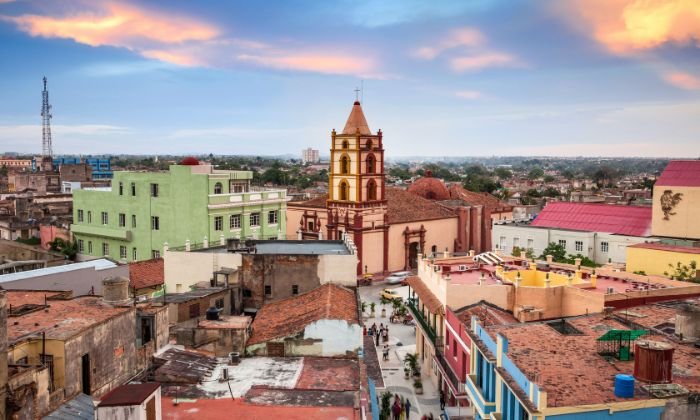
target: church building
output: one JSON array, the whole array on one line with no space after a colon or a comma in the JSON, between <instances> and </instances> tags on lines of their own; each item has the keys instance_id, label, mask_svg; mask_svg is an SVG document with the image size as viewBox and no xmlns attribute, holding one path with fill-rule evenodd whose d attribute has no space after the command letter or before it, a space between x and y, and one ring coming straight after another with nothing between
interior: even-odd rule
<instances>
[{"instance_id":1,"label":"church building","mask_svg":"<svg viewBox=\"0 0 700 420\"><path fill-rule=\"evenodd\" d=\"M342 132L331 131L331 141L328 195L301 202L289 202L287 206L287 237L308 240L326 239L333 240L342 239L344 235L350 235L357 248L359 262L356 274L379 273L415 268L417 254L431 254L490 250L490 210L485 206L471 206L458 203L440 203L437 196L416 194L402 189L387 187L385 181L385 150L382 130L371 132L360 103L356 100Z\"/></svg>"}]
</instances>

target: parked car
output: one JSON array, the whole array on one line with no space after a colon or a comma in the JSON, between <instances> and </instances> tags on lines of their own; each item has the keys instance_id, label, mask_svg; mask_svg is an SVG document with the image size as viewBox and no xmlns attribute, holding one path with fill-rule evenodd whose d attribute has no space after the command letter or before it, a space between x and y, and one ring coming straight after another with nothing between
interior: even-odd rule
<instances>
[{"instance_id":1,"label":"parked car","mask_svg":"<svg viewBox=\"0 0 700 420\"><path fill-rule=\"evenodd\" d=\"M402 296L400 296L397 292L392 289L383 289L381 293L380 292L380 296L390 300L398 299L403 300Z\"/></svg>"},{"instance_id":2,"label":"parked car","mask_svg":"<svg viewBox=\"0 0 700 420\"><path fill-rule=\"evenodd\" d=\"M392 274L385 278L386 283L389 284L398 284L402 283L405 279L413 274L411 271L400 271L398 272L392 273Z\"/></svg>"}]
</instances>

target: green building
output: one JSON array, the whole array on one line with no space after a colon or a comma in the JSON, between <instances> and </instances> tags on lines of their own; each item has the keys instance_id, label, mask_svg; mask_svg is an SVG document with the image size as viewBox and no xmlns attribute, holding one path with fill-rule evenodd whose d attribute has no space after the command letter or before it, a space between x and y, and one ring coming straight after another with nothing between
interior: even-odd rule
<instances>
[{"instance_id":1,"label":"green building","mask_svg":"<svg viewBox=\"0 0 700 420\"><path fill-rule=\"evenodd\" d=\"M179 165L171 165L167 172L137 172L125 171L115 172L111 187L79 190L74 191L74 223L71 227L81 258L108 256L116 260L135 261L159 257L164 247L175 248L197 248L219 244L228 238L255 239L282 239L285 231L286 190L251 187L252 172L214 170L211 165L198 163L194 158L187 158Z\"/></svg>"}]
</instances>

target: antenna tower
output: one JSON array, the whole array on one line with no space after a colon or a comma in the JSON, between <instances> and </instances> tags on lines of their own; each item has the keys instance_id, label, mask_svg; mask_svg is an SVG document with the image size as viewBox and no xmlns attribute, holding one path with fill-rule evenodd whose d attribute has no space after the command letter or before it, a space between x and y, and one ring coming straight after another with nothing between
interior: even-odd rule
<instances>
[{"instance_id":1,"label":"antenna tower","mask_svg":"<svg viewBox=\"0 0 700 420\"><path fill-rule=\"evenodd\" d=\"M41 117L42 115L42 156L51 158L53 155L51 133L50 121L52 117L51 112L51 106L49 103L49 94L47 88L47 79L44 75L43 79L42 104Z\"/></svg>"}]
</instances>

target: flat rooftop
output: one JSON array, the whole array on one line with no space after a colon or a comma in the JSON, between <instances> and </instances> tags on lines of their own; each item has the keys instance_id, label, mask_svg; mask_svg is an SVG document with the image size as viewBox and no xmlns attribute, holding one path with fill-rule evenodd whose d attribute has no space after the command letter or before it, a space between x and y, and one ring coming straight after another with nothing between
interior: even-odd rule
<instances>
[{"instance_id":1,"label":"flat rooftop","mask_svg":"<svg viewBox=\"0 0 700 420\"><path fill-rule=\"evenodd\" d=\"M220 287L215 287L209 288L196 289L188 291L181 293L166 293L165 298L165 302L169 304L172 303L178 303L185 302L218 293L226 290L226 288ZM152 299L151 301L156 302L163 302L163 297L161 296Z\"/></svg>"},{"instance_id":2,"label":"flat rooftop","mask_svg":"<svg viewBox=\"0 0 700 420\"><path fill-rule=\"evenodd\" d=\"M0 283L20 280L24 279L57 274L64 273L81 269L91 268L97 271L117 267L118 265L112 261L102 258L94 260L76 263L38 269L0 275Z\"/></svg>"},{"instance_id":3,"label":"flat rooftop","mask_svg":"<svg viewBox=\"0 0 700 420\"><path fill-rule=\"evenodd\" d=\"M220 320L202 320L198 323L199 328L216 329L244 329L250 326L252 322L252 318L249 316L220 316Z\"/></svg>"},{"instance_id":4,"label":"flat rooftop","mask_svg":"<svg viewBox=\"0 0 700 420\"><path fill-rule=\"evenodd\" d=\"M267 241L254 241L255 254L272 255L349 255L350 252L343 241L319 240L300 241L296 240L271 240ZM199 249L193 252L214 252L218 253L227 252L234 252L249 253L245 248L238 251L230 250L225 246L217 246L204 249ZM245 246L242 242L240 246Z\"/></svg>"}]
</instances>

